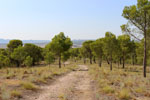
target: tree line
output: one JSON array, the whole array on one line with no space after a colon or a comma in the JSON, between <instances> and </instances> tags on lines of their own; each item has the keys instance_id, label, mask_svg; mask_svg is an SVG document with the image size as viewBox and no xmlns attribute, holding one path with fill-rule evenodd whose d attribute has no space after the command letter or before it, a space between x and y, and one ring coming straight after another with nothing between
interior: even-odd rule
<instances>
[{"instance_id":1,"label":"tree line","mask_svg":"<svg viewBox=\"0 0 150 100\"><path fill-rule=\"evenodd\" d=\"M125 64L132 64L134 68L134 65L141 65L143 64L144 56L144 39L143 39L140 41L133 40L129 34L123 34L119 36L118 37L114 34L110 32L106 32L105 35L105 37L101 38L96 39L98 40L90 40L86 41L83 43L81 48L73 48L70 50L71 54L71 59L73 59L76 63L76 60L84 60L82 61L86 64L88 60L90 64L96 63L101 67L103 61L106 61L110 66L110 70L113 70L113 63L117 64L119 68L121 64L122 67L123 69L125 68ZM148 44L146 50L147 48L147 61L146 65L150 65L150 44Z\"/></svg>"},{"instance_id":2,"label":"tree line","mask_svg":"<svg viewBox=\"0 0 150 100\"><path fill-rule=\"evenodd\" d=\"M45 46L45 48L42 48L34 44L29 43L23 44L24 43L20 40L12 40L7 44L7 48L5 49L0 49L0 67L25 67L25 66L29 67L40 64L42 62L40 61L45 61L45 63L50 64L54 62L58 59L59 63L59 67L61 68L62 63L61 65L62 60L64 62L69 59L70 55L69 50L73 44L70 38L65 36L63 32L61 32L61 33L55 36L50 43Z\"/></svg>"},{"instance_id":3,"label":"tree line","mask_svg":"<svg viewBox=\"0 0 150 100\"><path fill-rule=\"evenodd\" d=\"M121 35L117 37L113 33L109 32L107 32L106 31L105 36L106 37L100 38L94 41L90 40L84 42L81 48L79 48L80 55L77 55L82 57L84 61L85 64L87 60L85 59L89 59L90 63L90 64L95 63L98 61L98 64L101 68L102 61L106 61L109 65L110 63L110 70L112 70L112 63L117 63L118 65L122 64L122 68L125 68L125 63L134 64L132 65L138 64L142 64L143 58L142 54L143 55L141 50L143 49L143 42L141 42L135 41L131 39L130 35L126 34ZM150 65L150 62L149 63Z\"/></svg>"},{"instance_id":4,"label":"tree line","mask_svg":"<svg viewBox=\"0 0 150 100\"><path fill-rule=\"evenodd\" d=\"M146 77L147 64L148 65L150 65L150 1L148 0L137 0L137 4L129 6L125 6L123 11L122 16L128 21L127 24L121 25L121 28L123 35L117 37L113 34L110 32L106 32L105 37L103 38L98 39L95 41L88 41L84 42L82 47L80 50L80 52L83 58L85 63L87 61L84 59L89 58L90 60L91 65L92 63L92 59L95 63L95 58L97 58L99 62L99 66L101 66L102 60L106 60L109 65L110 63L110 68L112 71L112 62L118 62L118 66L120 61L120 64L122 64L122 67L125 68L125 63L139 64L143 64L143 76Z\"/></svg>"},{"instance_id":5,"label":"tree line","mask_svg":"<svg viewBox=\"0 0 150 100\"><path fill-rule=\"evenodd\" d=\"M40 61L44 59L43 56L43 52L42 54L43 49L33 44L27 43L23 45L22 41L20 40L11 40L8 44L6 49L0 49L0 67L12 67L16 66L14 67L28 66L32 66L39 62Z\"/></svg>"},{"instance_id":6,"label":"tree line","mask_svg":"<svg viewBox=\"0 0 150 100\"><path fill-rule=\"evenodd\" d=\"M101 38L95 41L87 41L84 43L83 44L82 51L80 52L88 52L88 56L83 53L81 54L85 57L83 58L89 57L90 61L91 64L92 62L92 55L98 58L99 60L99 65L101 66L102 59L104 59L110 64L110 68L112 71L112 62L118 62L122 63L123 68L125 68L125 62L129 62L129 60L132 61L132 64L143 64L143 74L145 78L146 76L146 68L148 64L150 64L149 60L150 54L150 43L149 45L150 39L150 1L148 0L137 0L137 4L129 6L125 6L122 15L123 17L128 20L127 24L122 25L121 28L124 35L118 36L116 40L116 36L110 32L108 32L105 34L105 38ZM130 36L133 38L135 39L131 39ZM93 55L92 53L93 51Z\"/></svg>"},{"instance_id":7,"label":"tree line","mask_svg":"<svg viewBox=\"0 0 150 100\"><path fill-rule=\"evenodd\" d=\"M6 49L0 49L0 66L3 67L23 67L27 66L30 67L41 63L41 61L46 61L44 62L50 65L50 64L56 62L54 61L58 61L59 67L60 69L62 66L62 62L64 63L65 62L69 59L71 59L75 62L77 62L77 60L83 60L84 63L87 63L87 59L89 59L89 64L96 63L101 67L103 61L106 61L110 66L110 70L113 70L113 63L117 63L119 67L121 63L122 64L122 68L125 68L125 63L136 65L134 64L138 64L141 65L143 61L144 57L143 59L144 53L143 55L144 49L144 40L138 41L133 40L129 34L124 34L117 37L113 33L109 32L105 32L105 37L97 39L98 40L90 40L83 42L82 47L80 48L72 48L73 43L72 42L70 38L65 36L63 32L61 32L53 38L51 42L47 44L44 48L39 47L34 44L29 43L23 44L21 40L11 40L8 44ZM148 54L148 61L150 61L150 50L150 46L147 46L148 51L147 56ZM150 65L150 62L146 63Z\"/></svg>"}]
</instances>

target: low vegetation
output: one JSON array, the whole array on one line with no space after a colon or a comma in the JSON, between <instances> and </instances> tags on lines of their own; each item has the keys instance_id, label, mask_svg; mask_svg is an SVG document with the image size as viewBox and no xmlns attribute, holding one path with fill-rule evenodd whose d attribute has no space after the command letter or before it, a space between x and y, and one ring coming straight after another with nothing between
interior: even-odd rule
<instances>
[{"instance_id":1,"label":"low vegetation","mask_svg":"<svg viewBox=\"0 0 150 100\"><path fill-rule=\"evenodd\" d=\"M67 73L77 68L77 66L75 64L71 63L65 67L61 68L61 69L59 68L55 65L54 64L50 66L49 65L47 66L34 67L28 68L30 67L22 68L6 68L0 69L0 77L1 81L0 88L0 98L3 100L9 100L11 98L21 98L26 90L33 92L35 91L39 91L40 90L39 85L44 84L48 84L50 81L51 80L57 76Z\"/></svg>"},{"instance_id":2,"label":"low vegetation","mask_svg":"<svg viewBox=\"0 0 150 100\"><path fill-rule=\"evenodd\" d=\"M30 82L22 82L21 85L24 89L29 90L33 90L34 91L38 89L38 87L32 83Z\"/></svg>"},{"instance_id":3,"label":"low vegetation","mask_svg":"<svg viewBox=\"0 0 150 100\"><path fill-rule=\"evenodd\" d=\"M22 97L22 93L20 91L14 90L12 92L11 90L11 95L12 97L21 98Z\"/></svg>"},{"instance_id":4,"label":"low vegetation","mask_svg":"<svg viewBox=\"0 0 150 100\"><path fill-rule=\"evenodd\" d=\"M140 97L140 100L145 100L143 99L149 100L150 98L150 87L149 89L150 82L150 78L145 78L141 76L142 72L142 68L141 66L137 66L127 65L125 69L118 68L117 65L114 64L114 68L111 72L109 69L109 65L107 63L103 63L102 67L97 66L99 65L95 65L97 64L90 65L89 64L90 68L89 72L92 77L95 81L98 88L98 93L100 94L104 94L108 96L112 95L115 98L121 100L138 100Z\"/></svg>"}]
</instances>

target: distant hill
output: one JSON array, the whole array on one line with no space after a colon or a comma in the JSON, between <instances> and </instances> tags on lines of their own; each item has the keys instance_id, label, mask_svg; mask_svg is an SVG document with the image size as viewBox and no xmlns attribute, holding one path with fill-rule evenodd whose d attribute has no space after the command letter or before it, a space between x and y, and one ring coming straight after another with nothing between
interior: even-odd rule
<instances>
[{"instance_id":1,"label":"distant hill","mask_svg":"<svg viewBox=\"0 0 150 100\"><path fill-rule=\"evenodd\" d=\"M73 44L80 45L82 45L83 42L87 40L72 40L73 42Z\"/></svg>"},{"instance_id":2,"label":"distant hill","mask_svg":"<svg viewBox=\"0 0 150 100\"><path fill-rule=\"evenodd\" d=\"M11 40L7 39L0 39L0 43L3 44L5 44L9 42Z\"/></svg>"},{"instance_id":3,"label":"distant hill","mask_svg":"<svg viewBox=\"0 0 150 100\"><path fill-rule=\"evenodd\" d=\"M49 43L51 41L47 40L22 40L24 44L25 43ZM6 44L9 43L10 39L0 39L0 43L2 44Z\"/></svg>"},{"instance_id":4,"label":"distant hill","mask_svg":"<svg viewBox=\"0 0 150 100\"><path fill-rule=\"evenodd\" d=\"M44 46L50 42L50 40L22 40L24 44L27 43L32 43L36 45L42 47L46 47ZM87 40L72 40L73 42L73 46L74 48L81 47L83 42ZM6 48L8 43L9 43L10 39L0 39L0 48Z\"/></svg>"}]
</instances>

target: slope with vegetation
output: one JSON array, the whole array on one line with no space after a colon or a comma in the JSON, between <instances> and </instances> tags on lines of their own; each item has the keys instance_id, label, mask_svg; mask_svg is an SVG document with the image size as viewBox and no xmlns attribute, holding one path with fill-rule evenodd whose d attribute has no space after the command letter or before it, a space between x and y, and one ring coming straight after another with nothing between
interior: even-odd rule
<instances>
[{"instance_id":1,"label":"slope with vegetation","mask_svg":"<svg viewBox=\"0 0 150 100\"><path fill-rule=\"evenodd\" d=\"M99 65L92 64L94 65L89 65L89 72L92 77L95 81L95 83L97 87L97 96L98 100L149 100L150 98L150 87L149 89L150 81L150 76L149 74L147 79L143 77L142 76L142 68L143 67L139 66L126 65L126 69L118 68L117 64L114 64L114 67L112 71L109 70L109 66L105 61L102 65L102 67L97 66Z\"/></svg>"},{"instance_id":2,"label":"slope with vegetation","mask_svg":"<svg viewBox=\"0 0 150 100\"><path fill-rule=\"evenodd\" d=\"M4 68L0 70L0 98L3 100L14 99L14 97L17 98L21 98L25 95L29 95L31 93L33 94L35 92L41 91L40 86L41 85L47 84L51 83L52 79L54 82L54 78L61 75L69 72L77 68L77 67L74 63L67 65L67 66L60 69L55 65L54 64L50 66L38 66L31 68L33 67L21 68Z\"/></svg>"}]
</instances>

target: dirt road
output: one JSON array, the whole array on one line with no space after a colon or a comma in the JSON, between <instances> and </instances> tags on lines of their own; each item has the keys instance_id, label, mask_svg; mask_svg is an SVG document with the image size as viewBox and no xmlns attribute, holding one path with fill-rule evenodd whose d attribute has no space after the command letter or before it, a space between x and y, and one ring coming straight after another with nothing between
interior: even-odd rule
<instances>
[{"instance_id":1,"label":"dirt road","mask_svg":"<svg viewBox=\"0 0 150 100\"><path fill-rule=\"evenodd\" d=\"M30 96L30 95L25 97L23 100L94 100L95 96L94 96L95 94L92 87L92 81L91 81L89 76L88 74L88 70L87 66L83 65L79 65L79 69L80 70L74 71L64 76L57 79L56 80L55 82L48 86L41 86L42 92L39 94L35 96Z\"/></svg>"}]
</instances>

